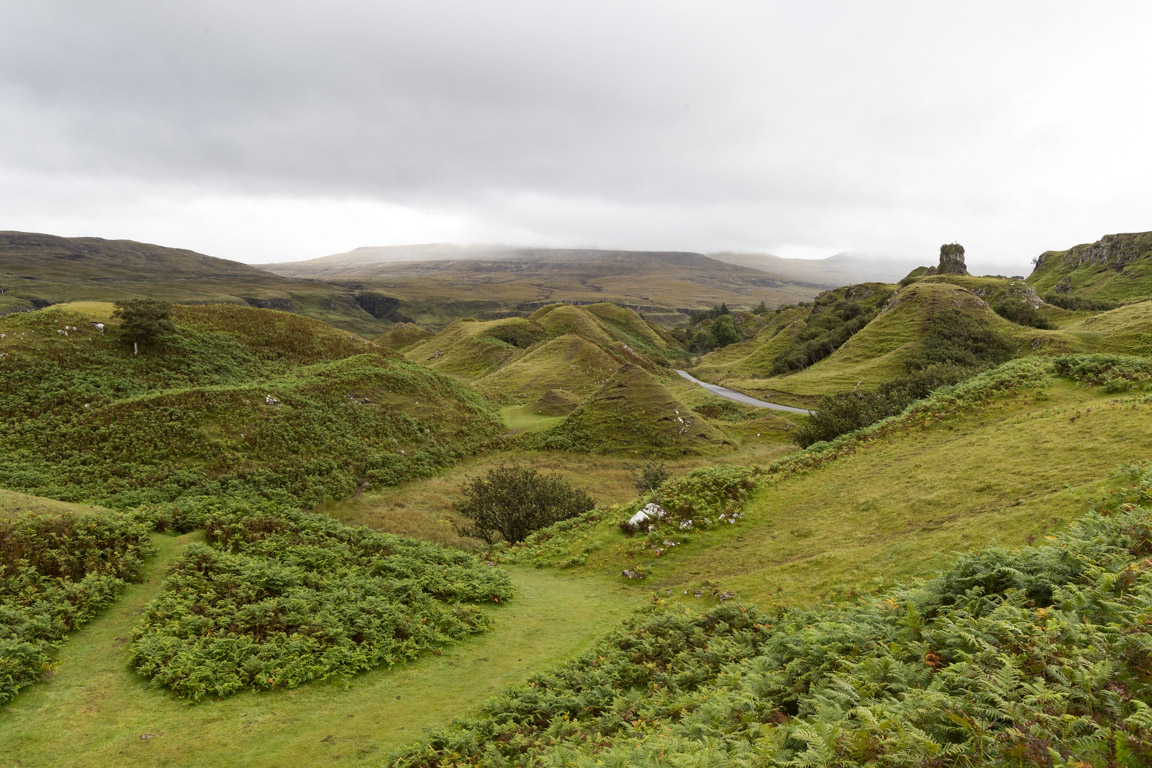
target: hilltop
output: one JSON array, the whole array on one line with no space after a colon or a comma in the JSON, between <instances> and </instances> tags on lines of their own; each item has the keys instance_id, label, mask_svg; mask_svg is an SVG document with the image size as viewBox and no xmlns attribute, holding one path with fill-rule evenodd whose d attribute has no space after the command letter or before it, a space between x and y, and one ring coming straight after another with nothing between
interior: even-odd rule
<instances>
[{"instance_id":1,"label":"hilltop","mask_svg":"<svg viewBox=\"0 0 1152 768\"><path fill-rule=\"evenodd\" d=\"M325 284L285 278L259 268L190 251L124 240L108 240L92 237L68 238L36 233L0 232L0 314L74 301L110 301L146 297L186 304L223 302L300 313L358 333L378 333L391 325L360 306L363 298L354 291Z\"/></svg>"}]
</instances>

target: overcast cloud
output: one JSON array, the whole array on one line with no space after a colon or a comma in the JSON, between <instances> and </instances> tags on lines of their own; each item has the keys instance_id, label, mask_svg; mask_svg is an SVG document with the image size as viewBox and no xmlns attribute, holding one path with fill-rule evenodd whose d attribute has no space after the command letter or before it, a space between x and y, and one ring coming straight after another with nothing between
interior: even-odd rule
<instances>
[{"instance_id":1,"label":"overcast cloud","mask_svg":"<svg viewBox=\"0 0 1152 768\"><path fill-rule=\"evenodd\" d=\"M934 258L941 242L962 242L971 268L1028 272L1031 257L1114 232L1150 230L1152 5L1146 2L742 2L730 0L441 1L45 0L0 0L0 228L142 240L250 262L311 258L360 246L443 241L683 250L749 250L811 257L850 250Z\"/></svg>"}]
</instances>

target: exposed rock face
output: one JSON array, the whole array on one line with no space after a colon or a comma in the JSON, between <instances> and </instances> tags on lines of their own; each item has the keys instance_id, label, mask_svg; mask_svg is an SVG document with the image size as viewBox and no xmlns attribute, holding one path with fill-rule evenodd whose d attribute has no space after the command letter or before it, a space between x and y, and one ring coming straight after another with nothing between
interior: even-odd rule
<instances>
[{"instance_id":1,"label":"exposed rock face","mask_svg":"<svg viewBox=\"0 0 1152 768\"><path fill-rule=\"evenodd\" d=\"M964 247L957 243L941 245L938 266L928 268L925 275L949 274L968 275L964 259Z\"/></svg>"},{"instance_id":2,"label":"exposed rock face","mask_svg":"<svg viewBox=\"0 0 1152 768\"><path fill-rule=\"evenodd\" d=\"M1066 251L1048 251L1040 255L1036 261L1036 271L1040 271L1055 260L1061 260L1068 268L1074 268L1084 265L1102 265L1119 272L1125 267L1152 253L1152 232L1130 233L1106 235L1094 243L1078 245ZM1066 287L1062 292L1068 292L1070 288ZM1056 287L1056 291L1060 292L1060 287Z\"/></svg>"}]
</instances>

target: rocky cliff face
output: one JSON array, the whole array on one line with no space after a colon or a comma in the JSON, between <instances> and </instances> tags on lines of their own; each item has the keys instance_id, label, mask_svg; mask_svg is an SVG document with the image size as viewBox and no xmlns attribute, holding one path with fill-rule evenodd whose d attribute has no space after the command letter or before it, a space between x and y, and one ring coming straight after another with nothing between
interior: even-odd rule
<instances>
[{"instance_id":1,"label":"rocky cliff face","mask_svg":"<svg viewBox=\"0 0 1152 768\"><path fill-rule=\"evenodd\" d=\"M1152 256L1152 232L1106 235L1094 243L1078 245L1066 251L1048 251L1040 255L1036 261L1036 272L1042 271L1057 262L1070 269L1086 265L1099 265L1118 271L1144 257Z\"/></svg>"}]
</instances>

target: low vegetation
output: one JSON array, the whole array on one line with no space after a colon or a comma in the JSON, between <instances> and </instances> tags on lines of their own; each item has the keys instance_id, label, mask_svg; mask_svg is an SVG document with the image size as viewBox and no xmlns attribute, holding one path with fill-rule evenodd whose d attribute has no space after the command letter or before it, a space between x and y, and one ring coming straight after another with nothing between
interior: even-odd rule
<instances>
[{"instance_id":1,"label":"low vegetation","mask_svg":"<svg viewBox=\"0 0 1152 768\"><path fill-rule=\"evenodd\" d=\"M326 518L281 510L273 513L239 504L205 514L206 544L190 546L165 582L162 594L148 607L132 641L131 664L143 676L191 700L229 695L243 689L293 688L311 680L350 676L374 668L396 664L488 627L488 617L472 604L508 600L513 590L505 573L481 565L474 557L434 545L359 528L347 527Z\"/></svg>"},{"instance_id":2,"label":"low vegetation","mask_svg":"<svg viewBox=\"0 0 1152 768\"><path fill-rule=\"evenodd\" d=\"M126 583L136 578L142 559L150 550L147 528L125 515L96 510L84 512L29 512L0 514L0 705L9 701L23 688L38 680L53 664L54 650L75 630L116 599Z\"/></svg>"},{"instance_id":3,"label":"low vegetation","mask_svg":"<svg viewBox=\"0 0 1152 768\"><path fill-rule=\"evenodd\" d=\"M1150 520L1152 473L1133 471L1127 486L1071 529L1042 546L1011 552L996 547L964 556L932 579L854 603L769 611L728 603L701 614L658 608L558 670L536 676L488 703L476 716L463 718L393 755L390 765L617 765L806 766L876 764L907 765L973 764L998 766L1071 764L1142 766L1152 760L1151 645L1142 629L1152 598L1152 524Z\"/></svg>"}]
</instances>

